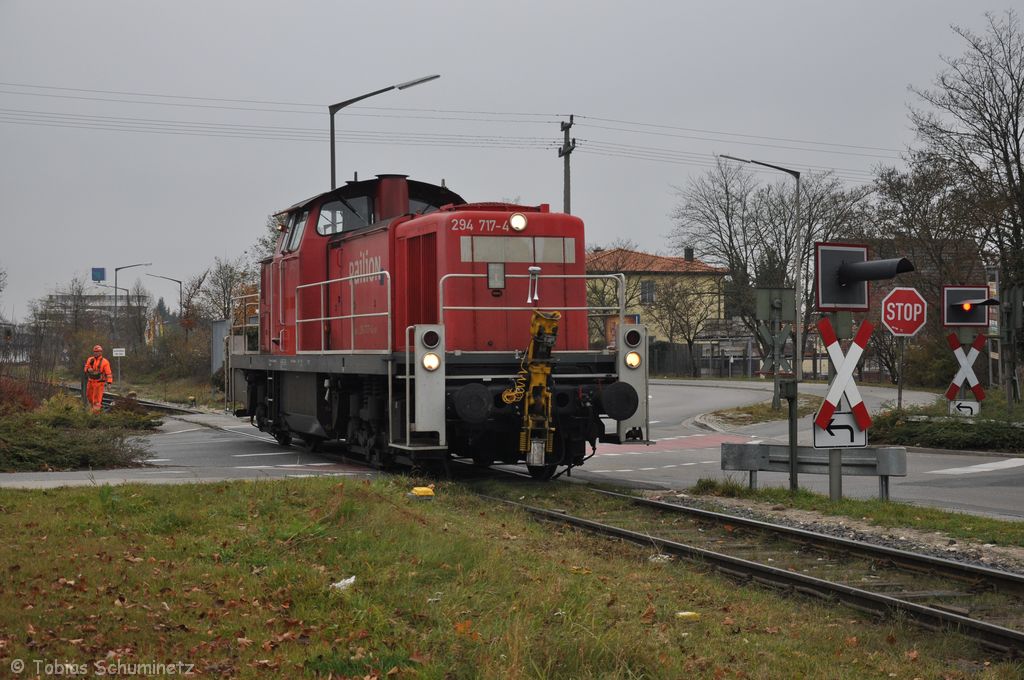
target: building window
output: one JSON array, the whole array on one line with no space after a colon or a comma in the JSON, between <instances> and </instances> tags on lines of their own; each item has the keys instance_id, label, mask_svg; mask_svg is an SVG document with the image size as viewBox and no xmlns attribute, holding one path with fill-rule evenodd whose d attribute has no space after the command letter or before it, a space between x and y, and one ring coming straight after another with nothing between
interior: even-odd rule
<instances>
[{"instance_id":1,"label":"building window","mask_svg":"<svg viewBox=\"0 0 1024 680\"><path fill-rule=\"evenodd\" d=\"M640 300L641 304L653 304L655 300L655 282L648 280L641 281L640 296Z\"/></svg>"}]
</instances>

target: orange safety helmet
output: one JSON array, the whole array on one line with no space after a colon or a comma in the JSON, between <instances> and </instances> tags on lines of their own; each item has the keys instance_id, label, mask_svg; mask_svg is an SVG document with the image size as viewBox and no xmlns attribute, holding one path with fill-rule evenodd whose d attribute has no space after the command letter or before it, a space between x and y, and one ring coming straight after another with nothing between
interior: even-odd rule
<instances>
[{"instance_id":1,"label":"orange safety helmet","mask_svg":"<svg viewBox=\"0 0 1024 680\"><path fill-rule=\"evenodd\" d=\"M102 346L98 344L93 347L92 351L95 352L102 352L103 350Z\"/></svg>"}]
</instances>

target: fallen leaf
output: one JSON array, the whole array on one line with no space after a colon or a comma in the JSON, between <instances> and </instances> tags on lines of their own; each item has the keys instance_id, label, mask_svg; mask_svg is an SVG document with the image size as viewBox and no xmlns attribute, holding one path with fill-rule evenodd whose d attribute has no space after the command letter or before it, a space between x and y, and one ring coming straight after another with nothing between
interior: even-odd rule
<instances>
[{"instance_id":1,"label":"fallen leaf","mask_svg":"<svg viewBox=\"0 0 1024 680\"><path fill-rule=\"evenodd\" d=\"M239 646L244 648L252 645L254 641L246 637L240 637L236 638L236 642Z\"/></svg>"},{"instance_id":2,"label":"fallen leaf","mask_svg":"<svg viewBox=\"0 0 1024 680\"><path fill-rule=\"evenodd\" d=\"M653 604L649 604L645 611L640 615L641 620L647 623L653 623L655 619L656 615L656 610Z\"/></svg>"},{"instance_id":3,"label":"fallen leaf","mask_svg":"<svg viewBox=\"0 0 1024 680\"><path fill-rule=\"evenodd\" d=\"M845 644L849 647L857 647L859 643L858 637L854 636L849 637L845 638Z\"/></svg>"},{"instance_id":4,"label":"fallen leaf","mask_svg":"<svg viewBox=\"0 0 1024 680\"><path fill-rule=\"evenodd\" d=\"M913 650L906 652L905 656L911 661L916 661L919 656L919 652L916 650Z\"/></svg>"}]
</instances>

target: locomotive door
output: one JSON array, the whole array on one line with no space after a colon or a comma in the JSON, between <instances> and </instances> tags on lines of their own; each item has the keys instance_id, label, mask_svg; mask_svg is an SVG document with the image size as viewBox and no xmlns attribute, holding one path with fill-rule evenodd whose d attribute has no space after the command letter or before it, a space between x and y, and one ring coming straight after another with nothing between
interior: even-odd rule
<instances>
[{"instance_id":1,"label":"locomotive door","mask_svg":"<svg viewBox=\"0 0 1024 680\"><path fill-rule=\"evenodd\" d=\"M405 303L405 322L399 325L402 330L408 325L443 322L438 316L438 289L436 239L436 233L427 233L404 239L405 248L403 252L406 276Z\"/></svg>"},{"instance_id":2,"label":"locomotive door","mask_svg":"<svg viewBox=\"0 0 1024 680\"><path fill-rule=\"evenodd\" d=\"M296 289L300 282L300 252L299 248L309 213L305 212L293 215L288 233L282 246L281 258L275 263L277 288L275 292L278 300L275 311L277 326L275 336L278 352L290 354L295 352L297 345L296 339L300 331L296 326L296 312L297 308Z\"/></svg>"}]
</instances>

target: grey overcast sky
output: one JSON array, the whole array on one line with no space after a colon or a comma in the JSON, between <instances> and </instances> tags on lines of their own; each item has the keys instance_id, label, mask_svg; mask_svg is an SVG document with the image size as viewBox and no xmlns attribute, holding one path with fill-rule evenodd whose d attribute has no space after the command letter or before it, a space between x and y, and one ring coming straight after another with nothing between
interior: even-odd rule
<instances>
[{"instance_id":1,"label":"grey overcast sky","mask_svg":"<svg viewBox=\"0 0 1024 680\"><path fill-rule=\"evenodd\" d=\"M575 113L577 149L572 156L572 209L586 221L591 245L628 237L647 250L666 252L676 187L707 170L717 152L752 158L805 171L832 167L845 182L867 182L877 164L899 164L899 153L914 141L907 121L908 85L928 86L941 68L940 54L959 55L965 46L950 30L951 23L983 31L985 10L1000 12L1010 5L978 0L719 1L665 0L638 2L530 0L347 1L189 0L0 0L0 205L4 214L0 266L9 274L0 315L23 320L29 301L59 289L76 275L88 279L91 266L113 268L146 261L153 266L121 272L120 287L138 280L176 309L177 285L142 273L186 279L221 257L236 258L261 235L268 214L329 188L328 104L424 75L441 73L441 80L372 98L337 115L338 180L396 172L447 185L470 201L510 199L562 207L561 121ZM779 173L758 174L764 182L780 181Z\"/></svg>"}]
</instances>

